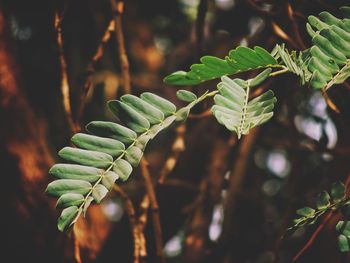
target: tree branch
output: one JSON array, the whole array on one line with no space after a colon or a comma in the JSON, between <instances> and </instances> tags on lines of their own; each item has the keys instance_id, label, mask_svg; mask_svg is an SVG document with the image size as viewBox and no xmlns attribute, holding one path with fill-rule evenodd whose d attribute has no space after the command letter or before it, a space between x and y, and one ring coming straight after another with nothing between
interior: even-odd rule
<instances>
[{"instance_id":1,"label":"tree branch","mask_svg":"<svg viewBox=\"0 0 350 263\"><path fill-rule=\"evenodd\" d=\"M158 181L159 184L163 184L168 174L173 170L176 165L177 162L180 155L185 149L185 142L184 138L186 130L186 126L187 125L183 124L176 128L176 136L171 148L171 152L164 164L163 168L161 170Z\"/></svg>"},{"instance_id":2,"label":"tree branch","mask_svg":"<svg viewBox=\"0 0 350 263\"><path fill-rule=\"evenodd\" d=\"M290 22L291 20L293 32L300 49L306 49L306 47L304 41L303 41L300 33L299 28L294 16L294 11L291 4L289 3L287 3L287 11Z\"/></svg>"},{"instance_id":3,"label":"tree branch","mask_svg":"<svg viewBox=\"0 0 350 263\"><path fill-rule=\"evenodd\" d=\"M223 225L222 234L219 239L218 252L213 256L224 257L226 252L226 247L229 243L230 238L232 238L233 232L233 228L234 214L237 204L237 197L240 191L243 182L247 173L247 169L248 167L250 154L255 144L257 138L258 132L260 128L256 127L250 131L250 133L242 138L237 154L237 158L234 164L233 164L231 173L229 179L227 193L224 203L224 220Z\"/></svg>"},{"instance_id":4,"label":"tree branch","mask_svg":"<svg viewBox=\"0 0 350 263\"><path fill-rule=\"evenodd\" d=\"M116 0L110 0L113 13L113 15L115 23L115 35L118 46L118 48L120 63L123 79L123 83L124 93L128 95L131 91L131 81L129 69L129 63L125 47L125 43L124 38L122 26L122 16L124 8L124 4L123 1L119 0L115 1Z\"/></svg>"},{"instance_id":5,"label":"tree branch","mask_svg":"<svg viewBox=\"0 0 350 263\"><path fill-rule=\"evenodd\" d=\"M70 94L68 78L67 69L67 65L65 60L63 47L62 30L61 26L62 22L62 15L59 15L57 11L55 14L55 27L57 35L57 44L59 56L60 65L61 69L61 94L62 92L63 105L66 117L70 130L72 134L77 133L78 129L73 119L72 111L71 107Z\"/></svg>"},{"instance_id":6,"label":"tree branch","mask_svg":"<svg viewBox=\"0 0 350 263\"><path fill-rule=\"evenodd\" d=\"M114 183L113 189L122 199L124 202L126 211L128 215L131 233L132 233L134 242L134 253L133 255L134 259L133 263L139 263L140 261L140 248L142 241L142 239L144 239L143 233L139 231L139 229L137 226L136 221L135 210L131 200L129 197L119 185L115 184Z\"/></svg>"},{"instance_id":7,"label":"tree branch","mask_svg":"<svg viewBox=\"0 0 350 263\"><path fill-rule=\"evenodd\" d=\"M200 0L199 4L197 8L197 15L195 27L195 33L196 37L195 42L196 40L196 45L197 49L196 50L197 54L197 58L198 60L203 51L204 27L205 29L205 19L208 7L208 0Z\"/></svg>"},{"instance_id":8,"label":"tree branch","mask_svg":"<svg viewBox=\"0 0 350 263\"><path fill-rule=\"evenodd\" d=\"M96 64L101 58L103 54L103 47L109 40L111 36L111 32L115 30L115 21L111 20L108 25L101 39L100 43L97 48L95 53L92 58L86 69L86 75L81 94L80 99L80 103L78 109L76 120L76 123L79 124L82 118L85 107L86 101L86 97L88 93L92 86L92 76L95 71L95 68Z\"/></svg>"},{"instance_id":9,"label":"tree branch","mask_svg":"<svg viewBox=\"0 0 350 263\"><path fill-rule=\"evenodd\" d=\"M317 238L318 236L335 214L335 210L331 210L325 215L321 223L317 228L310 238L307 242L292 259L292 263L297 262L304 254L313 244ZM347 191L346 195L349 196L350 176L349 174L348 176L345 183L345 184Z\"/></svg>"},{"instance_id":10,"label":"tree branch","mask_svg":"<svg viewBox=\"0 0 350 263\"><path fill-rule=\"evenodd\" d=\"M152 218L155 237L156 245L156 254L160 262L164 262L163 253L163 248L162 233L160 220L159 213L159 208L154 188L151 177L149 172L148 165L147 161L143 158L142 157L140 164L141 169L141 173L145 182L146 189L148 196L150 200L150 204L152 209Z\"/></svg>"}]
</instances>

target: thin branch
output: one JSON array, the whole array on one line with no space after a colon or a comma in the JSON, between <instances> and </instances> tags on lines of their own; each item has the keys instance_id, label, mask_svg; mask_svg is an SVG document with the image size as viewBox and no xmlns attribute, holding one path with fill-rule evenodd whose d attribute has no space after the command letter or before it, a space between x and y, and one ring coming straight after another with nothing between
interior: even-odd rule
<instances>
[{"instance_id":1,"label":"thin branch","mask_svg":"<svg viewBox=\"0 0 350 263\"><path fill-rule=\"evenodd\" d=\"M299 47L297 43L282 29L279 25L274 22L271 22L272 28L276 35L278 36L287 42L292 46L295 48L297 48Z\"/></svg>"},{"instance_id":2,"label":"thin branch","mask_svg":"<svg viewBox=\"0 0 350 263\"><path fill-rule=\"evenodd\" d=\"M326 103L330 109L331 109L337 113L340 113L340 110L339 109L333 101L329 96L327 92L322 92L322 94L326 102Z\"/></svg>"},{"instance_id":3,"label":"thin branch","mask_svg":"<svg viewBox=\"0 0 350 263\"><path fill-rule=\"evenodd\" d=\"M209 244L208 235L210 223L211 223L213 214L214 206L221 201L221 195L225 180L225 174L227 170L227 163L234 141L232 140L227 141L227 139L219 136L213 141L213 145L211 151L210 161L208 163L207 172L200 182L199 191L193 203L192 207L193 211L187 227L184 253L186 260L193 262L202 262L206 256L205 252Z\"/></svg>"},{"instance_id":4,"label":"thin branch","mask_svg":"<svg viewBox=\"0 0 350 263\"><path fill-rule=\"evenodd\" d=\"M176 165L177 162L180 155L185 149L185 138L184 140L186 130L186 126L187 125L183 124L176 128L176 136L171 148L171 153L164 164L163 168L161 170L160 175L158 181L159 184L163 184L168 174L173 170Z\"/></svg>"},{"instance_id":5,"label":"thin branch","mask_svg":"<svg viewBox=\"0 0 350 263\"><path fill-rule=\"evenodd\" d=\"M62 20L65 9L60 15L57 10L55 14L54 26L56 31L57 37L57 45L60 65L61 71L61 86L62 102L67 121L71 134L75 133L79 130L79 126L74 122L73 117L71 106L70 95L70 91L68 79L67 66L64 55L63 43L62 30ZM72 233L72 238L74 246L73 249L74 253L74 257L77 263L82 263L79 242L76 236L76 230L74 227Z\"/></svg>"},{"instance_id":6,"label":"thin branch","mask_svg":"<svg viewBox=\"0 0 350 263\"><path fill-rule=\"evenodd\" d=\"M74 123L71 106L70 95L69 85L68 81L67 66L64 55L63 45L62 32L61 23L62 25L62 15L60 15L56 11L55 18L55 27L57 35L57 44L59 56L60 65L61 69L61 90L63 102L63 105L66 117L71 133L76 133L78 130L76 124Z\"/></svg>"},{"instance_id":7,"label":"thin branch","mask_svg":"<svg viewBox=\"0 0 350 263\"><path fill-rule=\"evenodd\" d=\"M111 32L115 30L115 21L111 20L108 25L107 29L106 29L96 50L96 51L87 67L85 80L83 85L83 89L81 93L80 100L80 104L78 110L76 119L76 123L79 124L82 118L83 113L85 108L86 101L86 97L88 93L92 86L92 76L95 70L96 63L100 60L103 54L103 49L104 45L108 42L111 36Z\"/></svg>"},{"instance_id":8,"label":"thin branch","mask_svg":"<svg viewBox=\"0 0 350 263\"><path fill-rule=\"evenodd\" d=\"M305 245L302 248L293 258L292 263L293 263L299 260L302 255L311 247L316 239L320 233L324 228L328 222L329 222L332 217L334 213L334 209L326 214L322 222L317 228Z\"/></svg>"},{"instance_id":9,"label":"thin branch","mask_svg":"<svg viewBox=\"0 0 350 263\"><path fill-rule=\"evenodd\" d=\"M290 3L287 3L287 11L290 22L291 20L293 32L296 39L296 41L301 49L306 49L306 47L304 41L303 41L300 33L299 28L294 16L294 11Z\"/></svg>"},{"instance_id":10,"label":"thin branch","mask_svg":"<svg viewBox=\"0 0 350 263\"><path fill-rule=\"evenodd\" d=\"M249 134L243 137L239 146L237 154L237 158L233 164L231 174L229 178L227 194L225 198L224 205L224 220L223 225L222 234L219 239L218 249L214 256L217 257L224 258L226 254L226 246L233 234L233 230L234 214L237 204L237 198L242 186L244 180L246 176L251 152L255 145L256 140L258 135L259 127L258 127L251 130ZM218 262L220 261L218 258Z\"/></svg>"},{"instance_id":11,"label":"thin branch","mask_svg":"<svg viewBox=\"0 0 350 263\"><path fill-rule=\"evenodd\" d=\"M150 204L150 200L148 195L146 194L145 194L142 201L141 200L140 209L140 215L138 218L137 222L137 226L139 229L140 233L144 233L145 228L147 224L148 218L148 211ZM145 258L147 255L146 241L144 237L144 235L142 235L143 238L141 239L140 250L140 257Z\"/></svg>"},{"instance_id":12,"label":"thin branch","mask_svg":"<svg viewBox=\"0 0 350 263\"><path fill-rule=\"evenodd\" d=\"M200 57L203 51L204 27L205 29L205 19L208 7L208 0L200 0L199 4L197 8L197 15L195 27L195 31L196 39L195 37L196 45L197 59Z\"/></svg>"},{"instance_id":13,"label":"thin branch","mask_svg":"<svg viewBox=\"0 0 350 263\"><path fill-rule=\"evenodd\" d=\"M159 213L159 207L151 177L149 172L148 165L147 161L143 158L142 157L140 164L141 169L141 173L145 182L146 190L150 200L150 204L152 209L152 218L154 231L155 235L156 249L156 254L160 261L160 262L164 262L163 252L163 248L162 233L160 220Z\"/></svg>"},{"instance_id":14,"label":"thin branch","mask_svg":"<svg viewBox=\"0 0 350 263\"><path fill-rule=\"evenodd\" d=\"M129 63L128 58L126 53L125 44L122 26L122 16L124 8L124 4L123 1L119 0L115 1L116 0L110 0L113 13L113 15L115 23L115 35L118 46L119 57L120 61L121 69L123 77L123 82L124 93L128 95L131 91L131 81L129 69Z\"/></svg>"},{"instance_id":15,"label":"thin branch","mask_svg":"<svg viewBox=\"0 0 350 263\"><path fill-rule=\"evenodd\" d=\"M336 211L335 210L331 210L325 215L321 223L317 228L305 245L302 248L293 258L292 261L292 263L297 262L300 258L300 257L304 255L304 254L313 244L321 232L332 218ZM349 175L346 180L345 184L346 190L347 188L346 195L349 196L350 176L350 175Z\"/></svg>"},{"instance_id":16,"label":"thin branch","mask_svg":"<svg viewBox=\"0 0 350 263\"><path fill-rule=\"evenodd\" d=\"M72 237L74 245L74 257L76 261L76 263L82 263L81 255L80 251L79 240L78 241L76 231L76 227L75 225L73 226Z\"/></svg>"},{"instance_id":17,"label":"thin branch","mask_svg":"<svg viewBox=\"0 0 350 263\"><path fill-rule=\"evenodd\" d=\"M115 24L115 34L118 45L118 49L123 79L123 83L124 93L129 94L131 91L131 81L129 69L129 63L125 48L124 37L122 29L122 16L124 5L125 4L121 1L110 0L113 13ZM156 252L157 256L161 262L164 262L163 253L162 254L163 249L162 234L160 221L159 214L159 209L152 180L148 169L146 160L142 158L140 163L141 169L141 173L144 179L146 188L147 194L149 198L152 209L152 217L154 230L155 234L156 248ZM146 254L145 247L145 241L144 237L140 242L144 245L138 246L138 252L139 254L142 247L142 254ZM142 220L147 220L147 213L145 213L144 218L140 218L142 223ZM145 204L144 211L148 210L147 209L147 204ZM138 231L141 230L137 227Z\"/></svg>"},{"instance_id":18,"label":"thin branch","mask_svg":"<svg viewBox=\"0 0 350 263\"><path fill-rule=\"evenodd\" d=\"M133 236L134 246L134 253L133 255L134 259L133 263L139 263L140 261L140 245L142 241L142 239L144 239L143 233L139 231L139 229L137 226L136 221L135 210L131 200L121 187L116 184L114 184L113 189L122 199L124 202L126 211L128 215L130 227L131 232Z\"/></svg>"}]
</instances>

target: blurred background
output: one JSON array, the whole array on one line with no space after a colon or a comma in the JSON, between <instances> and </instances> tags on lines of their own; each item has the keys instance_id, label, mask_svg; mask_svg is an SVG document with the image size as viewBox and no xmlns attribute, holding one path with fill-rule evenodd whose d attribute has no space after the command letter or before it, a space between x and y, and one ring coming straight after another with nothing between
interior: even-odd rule
<instances>
[{"instance_id":1,"label":"blurred background","mask_svg":"<svg viewBox=\"0 0 350 263\"><path fill-rule=\"evenodd\" d=\"M313 205L318 192L329 189L332 182L339 180L345 181L349 173L350 142L348 137L350 125L350 87L347 83L331 88L327 102L320 92L300 86L297 79L289 75L278 77L256 90L256 94L269 87L274 91L278 100L274 118L239 141L209 114L210 100L196 107L185 124L175 125L158 135L149 145L145 154L156 192L160 214L163 260L156 246L158 238L154 231L153 218L159 210L143 207L146 192L144 182L137 168L126 183L118 183L127 195L127 199L112 191L100 206L92 205L85 219L78 220L74 233L61 233L57 230L56 221L59 214L55 209L55 200L44 193L46 185L54 179L47 172L58 159L57 151L69 144L72 133L84 128L90 120L113 120L106 108L106 102L124 94L122 72L119 56L120 44L116 39L112 23L118 14L112 13L111 2L106 0L45 1L41 0L0 0L0 153L2 188L0 192L2 203L2 262L133 262L134 247L125 200L131 200L136 213L135 217L144 234L144 250L139 262L223 262L254 263L291 262L294 255L303 247L317 226L301 229L281 240L286 228L291 226L297 208ZM129 60L132 87L131 92L136 95L149 90L181 106L175 95L177 88L165 85L162 80L166 75L178 70L186 70L204 54L222 57L238 45L251 46L259 45L270 51L276 43L285 42L289 49L303 50L311 45L305 29L307 17L326 10L341 18L338 8L350 1L326 0L271 1L257 0L129 0L124 2L122 18L126 52ZM350 262L348 256L338 253L334 226L342 215L335 214L307 252L297 262ZM218 80L186 88L200 95L207 90L214 90ZM239 77L249 78L253 73L246 73Z\"/></svg>"}]
</instances>

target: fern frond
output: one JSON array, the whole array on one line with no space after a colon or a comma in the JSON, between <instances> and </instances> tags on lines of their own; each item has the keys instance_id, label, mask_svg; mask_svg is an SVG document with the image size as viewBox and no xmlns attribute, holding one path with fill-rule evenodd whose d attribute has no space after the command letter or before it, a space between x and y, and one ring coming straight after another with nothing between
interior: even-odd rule
<instances>
[{"instance_id":1,"label":"fern frond","mask_svg":"<svg viewBox=\"0 0 350 263\"><path fill-rule=\"evenodd\" d=\"M109 101L108 105L113 114L120 120L121 124L105 121L94 121L88 124L86 128L91 134L77 133L72 138L72 142L78 148L65 147L58 153L61 158L69 162L56 164L50 169L50 173L58 179L48 184L46 192L58 198L57 207L63 209L58 222L58 227L61 232L73 225L81 214L85 214L87 209L92 202L100 203L118 178L124 181L128 179L134 167L138 166L148 141L152 139L161 131L177 120L182 120L193 106L205 97L207 93L200 98L196 98L187 106L177 111L174 104L152 93L144 93L139 97L128 95L122 96L120 100Z\"/></svg>"},{"instance_id":2,"label":"fern frond","mask_svg":"<svg viewBox=\"0 0 350 263\"><path fill-rule=\"evenodd\" d=\"M177 110L174 104L163 98L148 92L144 93L139 97L132 95L124 95L118 100L109 101L108 106L111 111L119 120L120 124L107 121L92 121L85 127L90 134L80 133L74 135L71 140L76 147L66 147L59 151L59 156L70 163L56 164L50 169L50 173L58 179L48 185L46 192L58 198L56 206L63 210L58 221L58 230L64 231L77 221L80 215L85 213L92 202L100 203L113 186L117 179L124 181L128 179L134 168L138 166L148 142L152 139L161 131L176 121L182 121L187 118L191 108L209 96L214 96L217 92L207 92L198 98L190 92L182 90L180 97L190 102L187 106Z\"/></svg>"},{"instance_id":3,"label":"fern frond","mask_svg":"<svg viewBox=\"0 0 350 263\"><path fill-rule=\"evenodd\" d=\"M277 101L272 91L270 90L251 100L249 98L250 88L258 85L267 78L271 71L271 69L267 69L260 74L254 79L246 81L239 79L231 79L225 76L221 78L222 81L218 85L219 94L214 97L215 104L212 108L212 112L220 124L224 125L228 129L236 133L239 139L243 133L243 135L248 134L249 130L268 121L273 115L272 109L273 110L275 102Z\"/></svg>"},{"instance_id":4,"label":"fern frond","mask_svg":"<svg viewBox=\"0 0 350 263\"><path fill-rule=\"evenodd\" d=\"M311 78L311 74L307 69L307 65L308 59L305 54L305 52L298 52L294 51L290 52L286 49L284 44L280 45L277 44L271 53L272 53L277 60L281 58L281 63L285 65L289 72L293 73L299 77L301 81L302 86L303 85L308 82Z\"/></svg>"},{"instance_id":5,"label":"fern frond","mask_svg":"<svg viewBox=\"0 0 350 263\"><path fill-rule=\"evenodd\" d=\"M253 49L241 46L235 49L230 51L228 56L223 59L211 56L205 56L200 59L202 64L196 64L192 65L189 72L179 71L173 73L164 78L164 82L171 85L196 85L204 81L219 78L226 75L230 75L259 68L276 67L280 67L280 66L274 57L264 49L258 46Z\"/></svg>"},{"instance_id":6,"label":"fern frond","mask_svg":"<svg viewBox=\"0 0 350 263\"><path fill-rule=\"evenodd\" d=\"M339 84L345 81L350 75L350 19L348 18L349 12L348 14L349 7L344 7L340 9L343 13L345 18L341 19L335 17L327 12L321 12L318 18L314 16L309 16L307 26L307 30L312 39L313 45L310 50L310 60L308 64L308 68L312 75L310 83L313 88L326 90L335 84Z\"/></svg>"},{"instance_id":7,"label":"fern frond","mask_svg":"<svg viewBox=\"0 0 350 263\"><path fill-rule=\"evenodd\" d=\"M333 210L341 208L345 205L348 200L345 194L345 187L343 183L339 182L334 182L331 188L330 194L326 191L322 191L318 196L316 200L316 208L305 207L298 209L296 212L298 216L294 221L294 225L286 230L288 231L292 231L298 228L314 224L317 220L327 212Z\"/></svg>"}]
</instances>

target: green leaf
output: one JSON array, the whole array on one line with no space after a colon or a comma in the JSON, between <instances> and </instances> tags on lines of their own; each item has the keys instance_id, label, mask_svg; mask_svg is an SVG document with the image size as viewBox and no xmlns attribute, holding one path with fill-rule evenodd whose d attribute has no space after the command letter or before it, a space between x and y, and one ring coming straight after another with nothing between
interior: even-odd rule
<instances>
[{"instance_id":1,"label":"green leaf","mask_svg":"<svg viewBox=\"0 0 350 263\"><path fill-rule=\"evenodd\" d=\"M333 183L331 190L331 195L333 199L334 203L335 202L342 200L345 196L345 187L343 183L338 181L338 182Z\"/></svg>"},{"instance_id":2,"label":"green leaf","mask_svg":"<svg viewBox=\"0 0 350 263\"><path fill-rule=\"evenodd\" d=\"M164 119L164 115L163 112L158 109L151 104L133 95L128 94L121 97L121 101L125 103L131 107L148 120L152 125L160 123Z\"/></svg>"},{"instance_id":3,"label":"green leaf","mask_svg":"<svg viewBox=\"0 0 350 263\"><path fill-rule=\"evenodd\" d=\"M84 195L88 193L92 188L92 185L88 182L80 180L65 179L61 179L52 182L47 186L46 192L54 196L58 197L64 194L69 193L75 193Z\"/></svg>"},{"instance_id":4,"label":"green leaf","mask_svg":"<svg viewBox=\"0 0 350 263\"><path fill-rule=\"evenodd\" d=\"M175 72L163 79L165 83L173 85L196 85L204 81L215 79L220 77L250 70L272 66L278 64L278 63L274 57L264 49L260 47L256 47L253 49L241 46L229 52L229 56L224 60L210 56L205 56L201 58L201 64L195 64L191 66L189 72L181 71Z\"/></svg>"},{"instance_id":5,"label":"green leaf","mask_svg":"<svg viewBox=\"0 0 350 263\"><path fill-rule=\"evenodd\" d=\"M321 74L316 70L314 70L313 73L312 78L310 82L311 86L315 89L320 89L324 88L327 84L327 80L325 80ZM312 70L311 67L310 70Z\"/></svg>"},{"instance_id":6,"label":"green leaf","mask_svg":"<svg viewBox=\"0 0 350 263\"><path fill-rule=\"evenodd\" d=\"M149 140L153 138L156 134L167 127L176 120L176 108L174 104L158 96L151 93L142 93L141 98L131 95L126 95L121 98L121 101L110 101L108 105L112 111L128 128L122 125L110 122L102 121L95 121L88 124L86 129L94 135L81 133L75 134L72 138L72 142L79 148L67 147L63 148L58 154L67 161L77 163L75 164L56 164L50 169L50 173L59 179L49 184L46 191L50 194L59 198L57 202L57 208L70 208L64 211L61 218L59 224L60 229L66 229L68 225L73 224L81 213L86 214L88 208L94 200L98 204L112 188L116 180L120 177L122 181L127 180L133 170L132 166L137 166L142 158L143 152ZM73 219L69 222L69 212L72 207L77 207L78 211ZM190 104L191 108L197 101Z\"/></svg>"},{"instance_id":7,"label":"green leaf","mask_svg":"<svg viewBox=\"0 0 350 263\"><path fill-rule=\"evenodd\" d=\"M56 207L59 208L65 208L71 206L80 206L83 202L85 198L84 197L82 194L68 193L64 194L57 200Z\"/></svg>"},{"instance_id":8,"label":"green leaf","mask_svg":"<svg viewBox=\"0 0 350 263\"><path fill-rule=\"evenodd\" d=\"M64 147L63 149L58 152L59 156L64 159L68 161L74 162L79 164L96 167L97 168L106 168L112 163L113 159L109 154L93 151L85 150L69 147Z\"/></svg>"},{"instance_id":9,"label":"green leaf","mask_svg":"<svg viewBox=\"0 0 350 263\"><path fill-rule=\"evenodd\" d=\"M126 151L125 157L126 161L128 161L132 166L137 167L142 157L143 153L140 148L133 146L131 147L129 147Z\"/></svg>"},{"instance_id":10,"label":"green leaf","mask_svg":"<svg viewBox=\"0 0 350 263\"><path fill-rule=\"evenodd\" d=\"M197 98L197 96L193 93L189 91L185 90L178 90L176 93L177 98L182 101L187 102L191 102L196 100Z\"/></svg>"},{"instance_id":11,"label":"green leaf","mask_svg":"<svg viewBox=\"0 0 350 263\"><path fill-rule=\"evenodd\" d=\"M122 181L126 181L129 177L132 171L132 166L126 161L122 159L118 159L120 160L116 160L113 167L113 171L117 174Z\"/></svg>"},{"instance_id":12,"label":"green leaf","mask_svg":"<svg viewBox=\"0 0 350 263\"><path fill-rule=\"evenodd\" d=\"M111 190L115 182L119 177L115 172L109 171L103 175L101 182L108 190Z\"/></svg>"},{"instance_id":13,"label":"green leaf","mask_svg":"<svg viewBox=\"0 0 350 263\"><path fill-rule=\"evenodd\" d=\"M150 128L150 124L148 120L142 115L127 104L123 102L116 100L111 100L113 101L108 101L108 106L112 113L113 112L115 116L119 118L127 127L131 129L137 133L142 133L146 131Z\"/></svg>"},{"instance_id":14,"label":"green leaf","mask_svg":"<svg viewBox=\"0 0 350 263\"><path fill-rule=\"evenodd\" d=\"M167 76L163 79L164 83L171 85L182 85L180 86L194 85L198 84L198 80L196 79L191 79L187 77L188 73L184 71L177 71Z\"/></svg>"},{"instance_id":15,"label":"green leaf","mask_svg":"<svg viewBox=\"0 0 350 263\"><path fill-rule=\"evenodd\" d=\"M337 75L335 75L333 79L332 79L335 84L340 84L346 81L350 75L350 60L339 72Z\"/></svg>"},{"instance_id":16,"label":"green leaf","mask_svg":"<svg viewBox=\"0 0 350 263\"><path fill-rule=\"evenodd\" d=\"M313 217L315 213L315 210L309 207L303 207L305 208L298 209L296 212L298 215L306 217Z\"/></svg>"},{"instance_id":17,"label":"green leaf","mask_svg":"<svg viewBox=\"0 0 350 263\"><path fill-rule=\"evenodd\" d=\"M141 94L141 99L147 102L157 108L167 117L175 113L176 111L176 106L172 103L165 99L159 96L149 92L146 92Z\"/></svg>"},{"instance_id":18,"label":"green leaf","mask_svg":"<svg viewBox=\"0 0 350 263\"><path fill-rule=\"evenodd\" d=\"M272 69L271 68L267 68L255 77L252 79L251 79L249 83L250 87L254 87L259 85L268 78L270 74L272 71Z\"/></svg>"},{"instance_id":19,"label":"green leaf","mask_svg":"<svg viewBox=\"0 0 350 263\"><path fill-rule=\"evenodd\" d=\"M337 231L348 237L350 237L350 221L339 221L336 226Z\"/></svg>"},{"instance_id":20,"label":"green leaf","mask_svg":"<svg viewBox=\"0 0 350 263\"><path fill-rule=\"evenodd\" d=\"M137 138L137 140L134 145L139 148L143 151L144 150L146 146L149 141L150 140L152 139L152 135L148 134L151 132L149 131L147 134L144 134ZM151 130L153 128L149 129Z\"/></svg>"},{"instance_id":21,"label":"green leaf","mask_svg":"<svg viewBox=\"0 0 350 263\"><path fill-rule=\"evenodd\" d=\"M329 208L330 202L330 198L329 194L325 191L321 192L318 196L316 200L316 205L318 210L322 210L327 208L328 206Z\"/></svg>"},{"instance_id":22,"label":"green leaf","mask_svg":"<svg viewBox=\"0 0 350 263\"><path fill-rule=\"evenodd\" d=\"M93 134L104 137L107 137L118 140L127 145L131 144L137 137L137 134L132 130L121 125L112 122L102 121L94 121L89 123L86 127L87 130Z\"/></svg>"},{"instance_id":23,"label":"green leaf","mask_svg":"<svg viewBox=\"0 0 350 263\"><path fill-rule=\"evenodd\" d=\"M223 70L227 72L231 72L232 70L231 66L228 64L226 60L220 59L216 57L210 56L203 56L200 60L207 68L215 71L220 73Z\"/></svg>"},{"instance_id":24,"label":"green leaf","mask_svg":"<svg viewBox=\"0 0 350 263\"><path fill-rule=\"evenodd\" d=\"M95 203L100 203L104 197L105 197L108 192L108 190L104 185L100 184L99 184L95 186L92 191L92 195L94 199L97 202Z\"/></svg>"},{"instance_id":25,"label":"green leaf","mask_svg":"<svg viewBox=\"0 0 350 263\"><path fill-rule=\"evenodd\" d=\"M312 78L310 82L311 86L316 89L324 89L326 90L335 84L343 83L350 75L350 34L346 19L341 20L326 12L321 12L320 15L321 20L314 16L309 16L309 25L307 25L307 30L312 38L313 46L310 53L311 59L309 60L307 68L312 74Z\"/></svg>"},{"instance_id":26,"label":"green leaf","mask_svg":"<svg viewBox=\"0 0 350 263\"><path fill-rule=\"evenodd\" d=\"M73 206L66 208L62 211L61 215L58 220L58 229L62 232L68 228L74 223L77 218L77 217L79 214L79 210L77 206Z\"/></svg>"},{"instance_id":27,"label":"green leaf","mask_svg":"<svg viewBox=\"0 0 350 263\"><path fill-rule=\"evenodd\" d=\"M100 137L81 133L77 133L71 139L74 144L79 147L85 149L100 152L106 153L112 156L119 156L125 149L125 148L124 144L119 141L113 139Z\"/></svg>"},{"instance_id":28,"label":"green leaf","mask_svg":"<svg viewBox=\"0 0 350 263\"><path fill-rule=\"evenodd\" d=\"M83 209L83 213L84 217L86 217L86 213L88 208L91 204L94 199L92 196L89 196L84 204Z\"/></svg>"},{"instance_id":29,"label":"green leaf","mask_svg":"<svg viewBox=\"0 0 350 263\"><path fill-rule=\"evenodd\" d=\"M176 121L185 121L188 117L190 112L190 108L188 107L183 107L185 108L181 108L176 114Z\"/></svg>"},{"instance_id":30,"label":"green leaf","mask_svg":"<svg viewBox=\"0 0 350 263\"><path fill-rule=\"evenodd\" d=\"M218 84L219 95L218 93L214 98L215 104L212 108L212 112L220 124L224 125L228 129L236 133L239 139L243 135L248 134L250 129L262 124L268 120L273 116L273 110L276 99L272 91L268 91L250 101L249 100L249 81L247 82L238 79L232 80L229 78L224 76L221 83Z\"/></svg>"},{"instance_id":31,"label":"green leaf","mask_svg":"<svg viewBox=\"0 0 350 263\"><path fill-rule=\"evenodd\" d=\"M91 167L73 164L56 164L50 169L49 173L60 179L74 179L87 181L91 183L95 182L100 178L103 171L104 170L92 167Z\"/></svg>"},{"instance_id":32,"label":"green leaf","mask_svg":"<svg viewBox=\"0 0 350 263\"><path fill-rule=\"evenodd\" d=\"M338 246L340 251L343 252L349 252L350 250L349 241L347 237L343 235L339 235L338 238Z\"/></svg>"},{"instance_id":33,"label":"green leaf","mask_svg":"<svg viewBox=\"0 0 350 263\"><path fill-rule=\"evenodd\" d=\"M303 52L299 52L298 56L296 52L294 52L290 53L284 46L285 45L276 45L275 49L277 54L281 59L284 65L288 68L289 72L291 72L300 77L301 82L302 84L306 83L309 79L308 75L310 75L310 74L306 69L305 63L302 57L303 57Z\"/></svg>"},{"instance_id":34,"label":"green leaf","mask_svg":"<svg viewBox=\"0 0 350 263\"><path fill-rule=\"evenodd\" d=\"M276 65L278 63L274 57L268 52L263 48L258 46L257 45L254 49L255 53L262 59L265 65Z\"/></svg>"}]
</instances>

